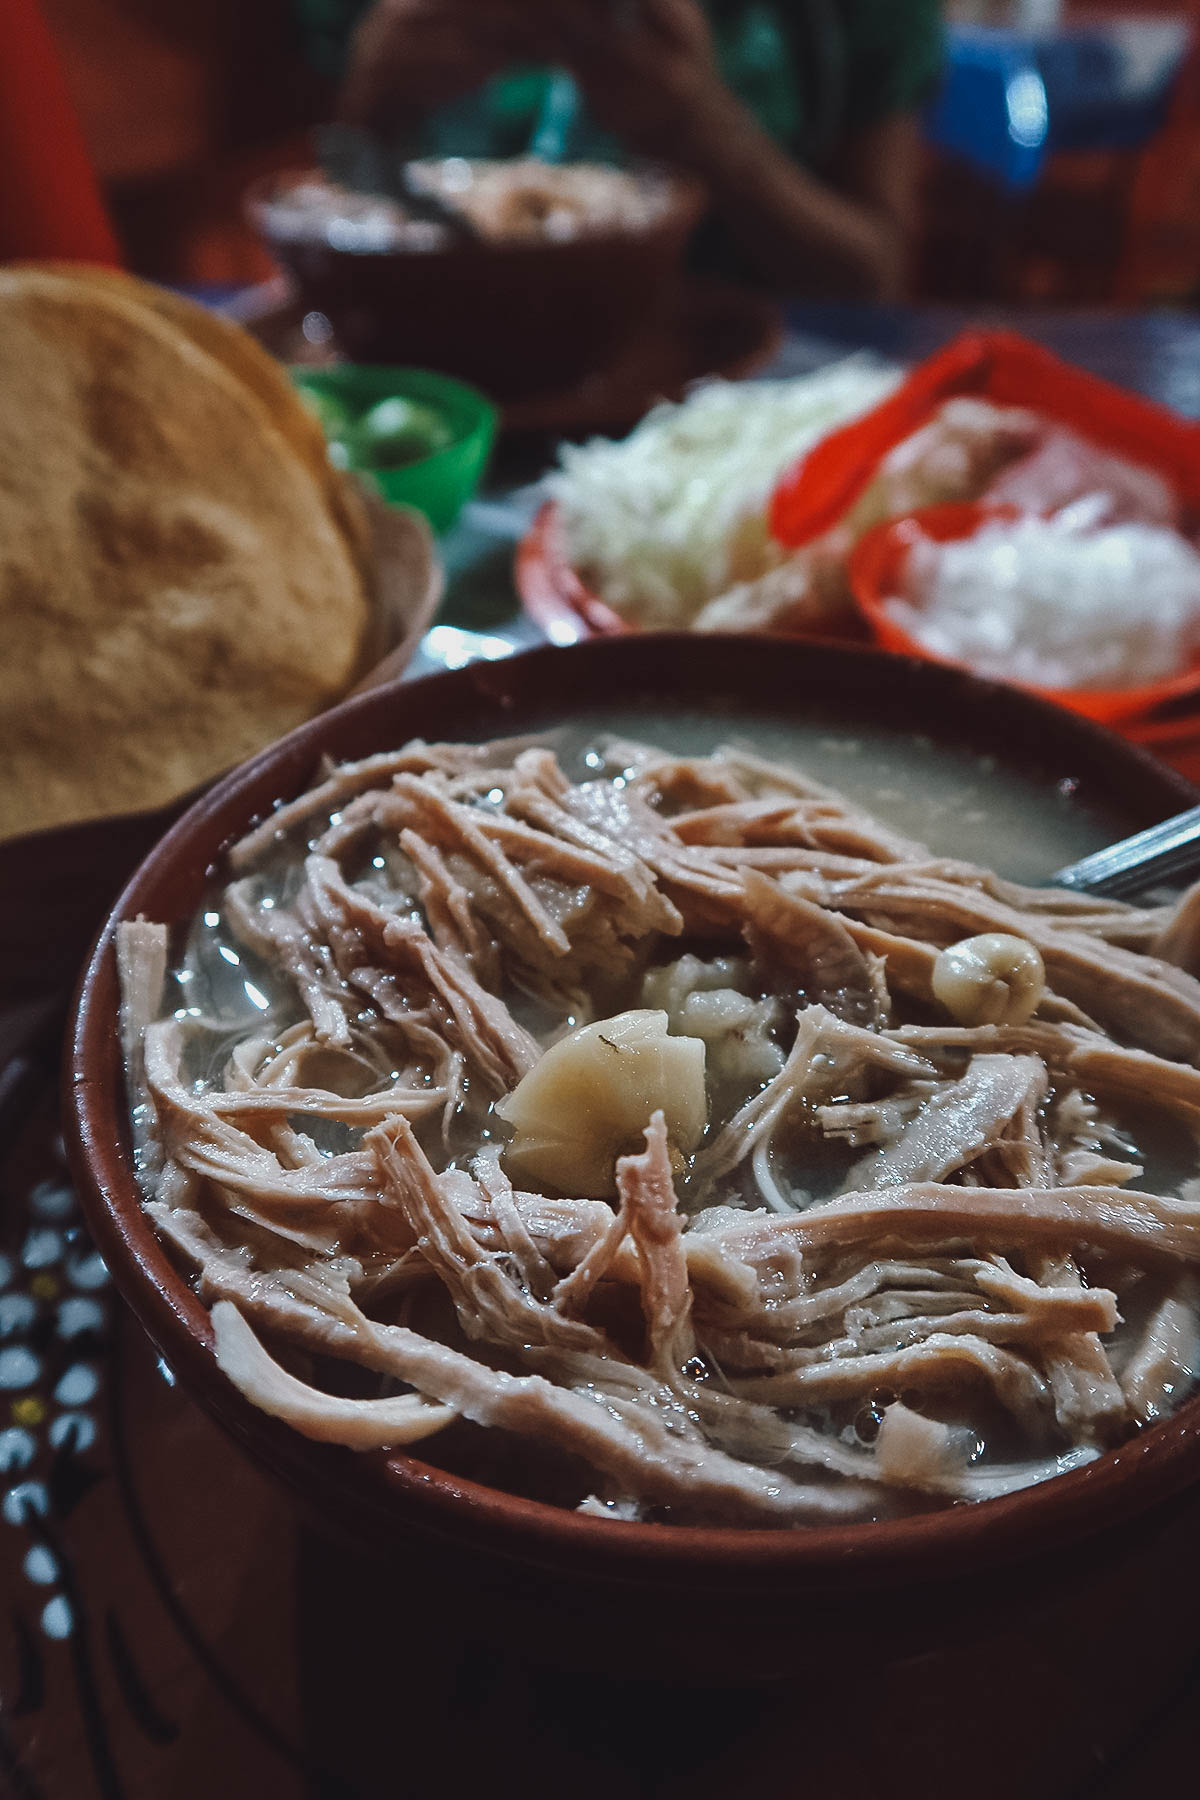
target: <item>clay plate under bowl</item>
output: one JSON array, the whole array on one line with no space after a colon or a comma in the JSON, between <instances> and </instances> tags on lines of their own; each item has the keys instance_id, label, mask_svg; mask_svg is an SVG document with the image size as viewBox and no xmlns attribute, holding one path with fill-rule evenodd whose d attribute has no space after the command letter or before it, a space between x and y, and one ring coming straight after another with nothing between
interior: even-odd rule
<instances>
[{"instance_id":1,"label":"clay plate under bowl","mask_svg":"<svg viewBox=\"0 0 1200 1800\"><path fill-rule=\"evenodd\" d=\"M1197 1559L1182 1550L1195 1530L1189 1486L1200 1477L1200 1398L1090 1466L1010 1497L887 1522L774 1531L625 1523L588 1517L494 1490L407 1455L361 1454L309 1441L247 1404L216 1368L208 1314L144 1217L133 1167L118 1038L114 927L122 919L182 920L192 913L224 845L310 781L322 754L351 759L418 737L487 739L607 706L690 707L730 716L714 733L728 735L758 715L872 723L988 754L1050 782L1069 780L1123 830L1148 825L1196 799L1188 783L1103 729L1032 696L961 672L868 649L739 637L640 634L529 654L362 694L291 734L207 792L151 851L117 902L82 977L67 1053L66 1139L89 1223L116 1283L181 1383L330 1530L404 1569L414 1608L460 1606L465 1630L551 1651L558 1660L713 1678L734 1660L741 1677L781 1673L863 1646L905 1654L953 1633L986 1629L990 1609L979 1598L1002 1566L1003 1609L1070 1607L1081 1631L1110 1632L1123 1593L1131 1604L1168 1570L1174 1588Z\"/></svg>"}]
</instances>

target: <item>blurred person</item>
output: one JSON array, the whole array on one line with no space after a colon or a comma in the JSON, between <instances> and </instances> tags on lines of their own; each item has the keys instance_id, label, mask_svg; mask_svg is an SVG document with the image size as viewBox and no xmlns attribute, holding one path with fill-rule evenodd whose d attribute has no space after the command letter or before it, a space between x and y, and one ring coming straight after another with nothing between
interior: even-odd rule
<instances>
[{"instance_id":1,"label":"blurred person","mask_svg":"<svg viewBox=\"0 0 1200 1800\"><path fill-rule=\"evenodd\" d=\"M513 155L528 149L555 77L549 65L569 72L586 102L587 116L571 142L576 156L615 147L700 177L711 199L702 252L706 261L788 292L886 299L900 292L915 218L920 162L919 107L936 85L941 59L940 0L605 0L365 0L298 0L313 44L330 74L341 68L340 116L417 145L427 154Z\"/></svg>"}]
</instances>

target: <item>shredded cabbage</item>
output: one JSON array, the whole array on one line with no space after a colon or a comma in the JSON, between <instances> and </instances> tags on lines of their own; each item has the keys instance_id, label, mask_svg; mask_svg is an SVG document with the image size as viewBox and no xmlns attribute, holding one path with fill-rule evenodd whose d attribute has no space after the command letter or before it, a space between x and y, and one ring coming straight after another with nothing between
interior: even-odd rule
<instances>
[{"instance_id":1,"label":"shredded cabbage","mask_svg":"<svg viewBox=\"0 0 1200 1800\"><path fill-rule=\"evenodd\" d=\"M567 554L605 601L630 621L649 627L688 625L710 600L776 566L783 554L770 538L765 515L772 488L785 469L830 431L869 410L898 384L899 371L858 356L795 379L738 383L713 381L696 388L683 403L661 403L623 442L595 439L582 446L562 446L559 470L548 477L547 489L560 506Z\"/></svg>"}]
</instances>

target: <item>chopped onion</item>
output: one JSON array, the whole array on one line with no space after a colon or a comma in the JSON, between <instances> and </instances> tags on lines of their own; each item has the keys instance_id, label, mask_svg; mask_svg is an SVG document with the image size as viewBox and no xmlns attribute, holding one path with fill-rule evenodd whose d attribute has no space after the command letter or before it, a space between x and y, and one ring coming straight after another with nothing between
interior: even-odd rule
<instances>
[{"instance_id":1,"label":"chopped onion","mask_svg":"<svg viewBox=\"0 0 1200 1800\"><path fill-rule=\"evenodd\" d=\"M1082 500L1050 519L1033 516L985 525L974 537L942 543L920 538L907 558L906 595L886 599L887 613L928 651L966 663L979 673L1051 688L1119 689L1157 682L1182 671L1200 648L1200 555L1186 539L1169 529L1133 521L1096 529L1091 502Z\"/></svg>"},{"instance_id":2,"label":"chopped onion","mask_svg":"<svg viewBox=\"0 0 1200 1800\"><path fill-rule=\"evenodd\" d=\"M600 439L561 450L561 468L546 483L560 507L568 557L609 605L631 621L648 626L686 626L709 601L738 582L755 579L780 560L784 552L769 538L765 514L772 490L784 471L829 432L872 408L898 383L898 373L867 358L857 357L795 379L738 383L715 381L699 386L684 402L661 404L621 443Z\"/></svg>"}]
</instances>

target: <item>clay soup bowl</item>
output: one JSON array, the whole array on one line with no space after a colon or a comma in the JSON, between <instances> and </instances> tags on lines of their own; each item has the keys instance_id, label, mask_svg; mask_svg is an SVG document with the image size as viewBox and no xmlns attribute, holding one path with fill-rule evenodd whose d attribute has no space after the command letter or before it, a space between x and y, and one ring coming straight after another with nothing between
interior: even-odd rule
<instances>
[{"instance_id":1,"label":"clay soup bowl","mask_svg":"<svg viewBox=\"0 0 1200 1800\"><path fill-rule=\"evenodd\" d=\"M181 1383L324 1524L376 1564L400 1568L406 1593L444 1610L451 1594L461 1597L470 1628L536 1644L551 1630L556 1658L712 1676L734 1641L744 1676L783 1673L862 1639L862 1602L889 1590L903 1601L872 1629L877 1646L906 1652L980 1617L970 1598L981 1578L1004 1566L1005 1606L1058 1604L1071 1595L1103 1596L1110 1574L1165 1545L1200 1473L1200 1397L1094 1464L1008 1497L890 1521L776 1531L627 1523L585 1516L484 1486L409 1455L361 1454L309 1441L248 1404L216 1368L208 1313L144 1216L135 1178L118 1037L114 926L133 916L180 922L194 911L225 844L310 782L320 757L357 758L416 737L486 739L598 712L647 706L646 734L675 707L712 714L714 744L763 717L817 717L844 732L871 725L992 756L1047 783L1077 782L1078 798L1103 812L1114 836L1153 823L1195 800L1187 782L1098 726L1032 696L952 669L860 648L737 637L641 634L546 650L362 694L293 733L208 791L148 855L116 903L83 975L68 1050L66 1134L89 1223L117 1285Z\"/></svg>"}]
</instances>

